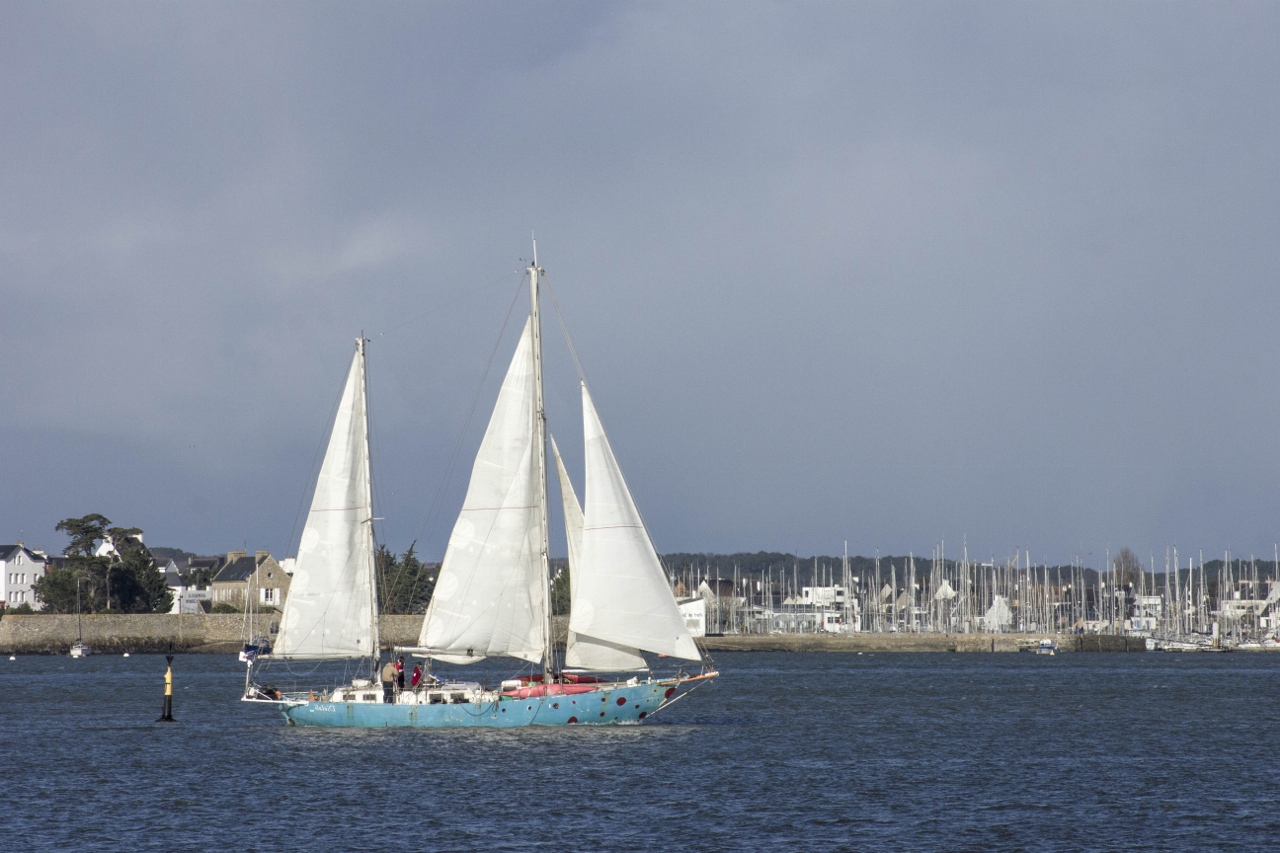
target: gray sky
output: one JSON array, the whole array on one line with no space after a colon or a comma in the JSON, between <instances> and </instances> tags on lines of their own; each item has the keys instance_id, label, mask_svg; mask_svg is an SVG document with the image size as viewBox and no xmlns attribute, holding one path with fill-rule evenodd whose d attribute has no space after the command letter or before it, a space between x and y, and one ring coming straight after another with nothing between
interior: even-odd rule
<instances>
[{"instance_id":1,"label":"gray sky","mask_svg":"<svg viewBox=\"0 0 1280 853\"><path fill-rule=\"evenodd\" d=\"M0 4L0 293L3 307L0 538L61 550L57 520L96 511L147 531L149 542L211 553L244 544L286 553L356 335L367 334L382 535L398 551L420 536L419 553L440 556L519 323L509 324L486 383L480 384L536 230L540 253L619 458L660 550L838 550L928 553L937 542L1000 558L1019 547L1053 563L1126 545L1163 563L1164 547L1270 556L1276 538L1280 229L1280 5L1272 3L720 3ZM546 325L550 424L581 485L581 419L573 370L553 313ZM444 476L473 400L478 401L450 481Z\"/></svg>"}]
</instances>

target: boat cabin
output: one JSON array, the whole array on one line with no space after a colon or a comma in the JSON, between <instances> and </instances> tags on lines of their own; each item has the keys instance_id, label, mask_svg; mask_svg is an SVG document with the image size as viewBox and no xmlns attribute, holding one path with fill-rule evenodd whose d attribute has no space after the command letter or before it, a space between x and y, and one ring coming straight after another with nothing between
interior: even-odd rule
<instances>
[{"instance_id":1,"label":"boat cabin","mask_svg":"<svg viewBox=\"0 0 1280 853\"><path fill-rule=\"evenodd\" d=\"M395 694L395 704L407 705L428 704L463 704L475 701L494 701L498 697L491 693L487 696L479 682L451 682L442 684L403 690ZM383 690L380 685L366 679L355 679L351 685L335 689L327 701L353 703L370 703L379 704L384 702Z\"/></svg>"}]
</instances>

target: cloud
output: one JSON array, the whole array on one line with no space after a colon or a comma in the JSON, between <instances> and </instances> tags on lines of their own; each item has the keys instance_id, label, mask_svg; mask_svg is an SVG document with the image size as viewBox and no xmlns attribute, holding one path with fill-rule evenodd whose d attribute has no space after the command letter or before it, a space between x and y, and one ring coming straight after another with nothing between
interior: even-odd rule
<instances>
[{"instance_id":1,"label":"cloud","mask_svg":"<svg viewBox=\"0 0 1280 853\"><path fill-rule=\"evenodd\" d=\"M47 493L42 501L0 504L25 530L52 529L69 495L111 495L122 521L149 529L149 540L218 551L250 530L281 551L356 334L368 333L387 539L405 548L431 506L456 507L512 332L480 381L510 304L532 230L615 447L663 549L760 549L924 551L942 537L999 552L1018 544L1065 562L1081 547L1185 545L1265 549L1276 460L1270 378L1276 371L1278 168L1271 151L1280 120L1274 7L1238 3L1229 15L1187 5L841 4L400 5L355 9L266 6L19 7L0 36L0 74L21 83L0 92L0 291L6 305L0 390L11 401L4 463ZM548 325L548 399L556 435L572 464L578 449L573 367ZM112 455L110 466L53 463ZM419 551L438 552L443 532Z\"/></svg>"}]
</instances>

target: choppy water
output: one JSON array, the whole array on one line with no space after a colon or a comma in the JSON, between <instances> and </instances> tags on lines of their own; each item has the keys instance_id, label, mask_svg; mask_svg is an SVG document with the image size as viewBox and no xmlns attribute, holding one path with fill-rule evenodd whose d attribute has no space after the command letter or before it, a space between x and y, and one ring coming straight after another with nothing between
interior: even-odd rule
<instances>
[{"instance_id":1,"label":"choppy water","mask_svg":"<svg viewBox=\"0 0 1280 853\"><path fill-rule=\"evenodd\" d=\"M11 850L726 850L1135 850L1202 851L1262 849L1280 838L1275 796L1280 655L950 655L720 654L721 679L639 727L473 731L320 731L285 727L277 714L237 702L244 670L231 656L186 656L176 660L175 725L159 725L164 659L158 656L0 659L0 731L6 803L0 814L0 848Z\"/></svg>"}]
</instances>

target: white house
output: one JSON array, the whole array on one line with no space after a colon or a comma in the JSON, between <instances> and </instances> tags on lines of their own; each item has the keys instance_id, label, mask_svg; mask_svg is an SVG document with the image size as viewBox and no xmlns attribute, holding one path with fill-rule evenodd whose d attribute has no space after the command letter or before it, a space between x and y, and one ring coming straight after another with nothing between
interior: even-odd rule
<instances>
[{"instance_id":1,"label":"white house","mask_svg":"<svg viewBox=\"0 0 1280 853\"><path fill-rule=\"evenodd\" d=\"M1155 631L1162 616L1164 603L1163 596L1157 595L1137 595L1135 599L1135 605L1132 617L1126 621L1125 629L1140 632L1148 632Z\"/></svg>"},{"instance_id":2,"label":"white house","mask_svg":"<svg viewBox=\"0 0 1280 853\"><path fill-rule=\"evenodd\" d=\"M43 556L26 547L22 542L11 545L0 545L0 603L7 608L18 607L25 603L36 609L43 609L44 605L36 599L33 589L36 580L45 574L47 561Z\"/></svg>"},{"instance_id":3,"label":"white house","mask_svg":"<svg viewBox=\"0 0 1280 853\"><path fill-rule=\"evenodd\" d=\"M211 591L207 589L199 589L188 585L188 580L175 568L165 572L166 584L173 596L173 602L169 614L201 613L205 611L206 607L203 603L211 600Z\"/></svg>"},{"instance_id":4,"label":"white house","mask_svg":"<svg viewBox=\"0 0 1280 853\"><path fill-rule=\"evenodd\" d=\"M101 541L95 551L95 556L101 557L120 558L121 556L110 538ZM134 534L132 538L136 539L138 543L143 544L143 534Z\"/></svg>"},{"instance_id":5,"label":"white house","mask_svg":"<svg viewBox=\"0 0 1280 853\"><path fill-rule=\"evenodd\" d=\"M820 607L842 607L846 600L847 592L844 586L820 586L818 587L802 587L801 603L808 605Z\"/></svg>"}]
</instances>

